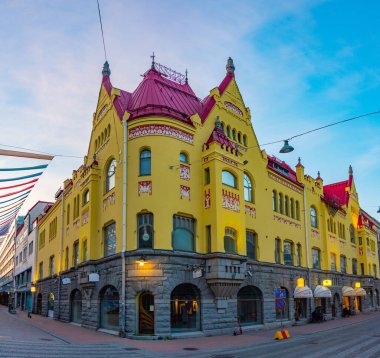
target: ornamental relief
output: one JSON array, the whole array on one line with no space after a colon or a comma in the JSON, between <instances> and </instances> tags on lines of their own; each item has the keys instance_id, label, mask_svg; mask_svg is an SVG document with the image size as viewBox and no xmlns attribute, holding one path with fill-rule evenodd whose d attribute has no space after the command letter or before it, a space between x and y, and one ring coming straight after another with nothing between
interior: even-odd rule
<instances>
[{"instance_id":1,"label":"ornamental relief","mask_svg":"<svg viewBox=\"0 0 380 358\"><path fill-rule=\"evenodd\" d=\"M311 230L311 234L312 236L317 238L318 239L320 238L320 234L318 230L312 229Z\"/></svg>"},{"instance_id":2,"label":"ornamental relief","mask_svg":"<svg viewBox=\"0 0 380 358\"><path fill-rule=\"evenodd\" d=\"M236 212L240 212L240 202L239 195L231 193L226 190L222 190L222 207L228 210L234 211Z\"/></svg>"},{"instance_id":3,"label":"ornamental relief","mask_svg":"<svg viewBox=\"0 0 380 358\"><path fill-rule=\"evenodd\" d=\"M150 181L141 181L139 182L138 183L138 194L140 197L140 194L147 194L152 195L152 182Z\"/></svg>"},{"instance_id":4,"label":"ornamental relief","mask_svg":"<svg viewBox=\"0 0 380 358\"><path fill-rule=\"evenodd\" d=\"M245 205L245 214L247 214L252 217L255 218L256 218L256 210L255 208L248 205Z\"/></svg>"},{"instance_id":5,"label":"ornamental relief","mask_svg":"<svg viewBox=\"0 0 380 358\"><path fill-rule=\"evenodd\" d=\"M292 221L293 220L286 219L276 215L273 216L273 217L275 221L285 223L283 224L287 224L296 228L301 229L301 225Z\"/></svg>"},{"instance_id":6,"label":"ornamental relief","mask_svg":"<svg viewBox=\"0 0 380 358\"><path fill-rule=\"evenodd\" d=\"M131 140L140 137L152 135L164 136L171 137L185 142L193 145L194 138L193 140L193 135L176 128L166 125L161 125L154 124L150 125L142 125L129 130L129 139Z\"/></svg>"},{"instance_id":7,"label":"ornamental relief","mask_svg":"<svg viewBox=\"0 0 380 358\"><path fill-rule=\"evenodd\" d=\"M103 200L103 210L105 210L108 205L113 205L115 202L115 194L113 191L113 193Z\"/></svg>"},{"instance_id":8,"label":"ornamental relief","mask_svg":"<svg viewBox=\"0 0 380 358\"><path fill-rule=\"evenodd\" d=\"M181 185L180 188L180 196L182 200L184 198L190 200L190 187L185 186Z\"/></svg>"},{"instance_id":9,"label":"ornamental relief","mask_svg":"<svg viewBox=\"0 0 380 358\"><path fill-rule=\"evenodd\" d=\"M209 191L205 191L204 205L205 209L206 209L210 208L211 204L211 198L210 189L207 190Z\"/></svg>"},{"instance_id":10,"label":"ornamental relief","mask_svg":"<svg viewBox=\"0 0 380 358\"><path fill-rule=\"evenodd\" d=\"M186 166L187 165L180 164L180 178L184 180L190 180L190 167Z\"/></svg>"}]
</instances>

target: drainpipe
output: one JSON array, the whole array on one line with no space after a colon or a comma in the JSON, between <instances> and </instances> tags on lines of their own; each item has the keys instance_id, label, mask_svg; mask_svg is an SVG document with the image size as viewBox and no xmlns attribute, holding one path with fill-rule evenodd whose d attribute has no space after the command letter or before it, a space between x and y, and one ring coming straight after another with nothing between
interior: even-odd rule
<instances>
[{"instance_id":1,"label":"drainpipe","mask_svg":"<svg viewBox=\"0 0 380 358\"><path fill-rule=\"evenodd\" d=\"M126 259L125 255L126 249L126 226L127 204L127 121L125 118L123 121L123 193L122 216L123 214L122 223L122 251L121 255L122 263L122 278L121 309L121 336L124 337L126 336L126 299L125 291L126 289L126 282L125 284L126 276Z\"/></svg>"},{"instance_id":2,"label":"drainpipe","mask_svg":"<svg viewBox=\"0 0 380 358\"><path fill-rule=\"evenodd\" d=\"M311 287L311 272L309 254L309 241L308 224L307 215L306 196L306 186L304 186L303 200L304 202L304 213L305 231L306 251L306 260L308 272L307 277L308 275L308 282ZM311 318L311 302L309 305L309 314Z\"/></svg>"},{"instance_id":3,"label":"drainpipe","mask_svg":"<svg viewBox=\"0 0 380 358\"><path fill-rule=\"evenodd\" d=\"M59 253L58 274L58 317L56 318L60 319L60 315L61 291L61 280L60 276L62 264L62 249L63 245L64 225L64 191L63 189L61 196L62 194L61 204L61 208L60 235L60 246Z\"/></svg>"}]
</instances>

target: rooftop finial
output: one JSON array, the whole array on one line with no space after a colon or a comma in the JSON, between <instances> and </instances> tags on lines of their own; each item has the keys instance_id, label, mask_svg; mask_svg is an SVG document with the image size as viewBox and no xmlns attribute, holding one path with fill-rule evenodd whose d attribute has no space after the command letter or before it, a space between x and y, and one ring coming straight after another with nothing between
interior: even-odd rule
<instances>
[{"instance_id":1,"label":"rooftop finial","mask_svg":"<svg viewBox=\"0 0 380 358\"><path fill-rule=\"evenodd\" d=\"M301 164L301 159L302 158L298 157L298 164Z\"/></svg>"},{"instance_id":2,"label":"rooftop finial","mask_svg":"<svg viewBox=\"0 0 380 358\"><path fill-rule=\"evenodd\" d=\"M103 66L102 75L105 76L110 76L111 73L108 61L106 61Z\"/></svg>"},{"instance_id":3,"label":"rooftop finial","mask_svg":"<svg viewBox=\"0 0 380 358\"><path fill-rule=\"evenodd\" d=\"M318 176L317 174L317 179L321 179L320 175L320 171L317 172Z\"/></svg>"},{"instance_id":4,"label":"rooftop finial","mask_svg":"<svg viewBox=\"0 0 380 358\"><path fill-rule=\"evenodd\" d=\"M353 170L351 164L349 167L349 176L352 176L353 174Z\"/></svg>"},{"instance_id":5,"label":"rooftop finial","mask_svg":"<svg viewBox=\"0 0 380 358\"><path fill-rule=\"evenodd\" d=\"M235 67L233 61L231 57L229 57L227 61L227 63L226 67L227 73L234 73L235 69Z\"/></svg>"},{"instance_id":6,"label":"rooftop finial","mask_svg":"<svg viewBox=\"0 0 380 358\"><path fill-rule=\"evenodd\" d=\"M186 68L185 73L185 83L188 84L188 71Z\"/></svg>"},{"instance_id":7,"label":"rooftop finial","mask_svg":"<svg viewBox=\"0 0 380 358\"><path fill-rule=\"evenodd\" d=\"M149 56L152 58L152 62L151 67L153 70L155 67L155 57L154 50L152 56Z\"/></svg>"}]
</instances>

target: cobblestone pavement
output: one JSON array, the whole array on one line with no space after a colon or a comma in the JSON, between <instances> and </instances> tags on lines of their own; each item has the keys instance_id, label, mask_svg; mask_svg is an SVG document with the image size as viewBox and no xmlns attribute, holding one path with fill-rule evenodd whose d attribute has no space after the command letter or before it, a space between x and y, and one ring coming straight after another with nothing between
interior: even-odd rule
<instances>
[{"instance_id":1,"label":"cobblestone pavement","mask_svg":"<svg viewBox=\"0 0 380 358\"><path fill-rule=\"evenodd\" d=\"M275 341L273 337L276 330L244 331L243 335L237 336L230 335L167 340L146 340L126 339L37 315L27 318L26 312L17 312L17 314L9 314L6 307L0 306L0 357L31 357L79 357L84 358L108 357L111 353L118 357L208 357L218 357L222 358L239 357L291 357L280 350L287 348L286 352L293 352L293 357L297 355L297 349L307 353L303 357L309 357L312 351L318 347L318 352L333 351L334 357L362 357L358 355L342 355L341 351L354 352L361 348L361 354L368 351L363 357L380 357L380 329L376 325L380 318L380 311L361 314L344 319L338 319L317 324L307 324L299 326L287 326L292 338L287 341ZM332 347L323 343L330 340ZM367 327L365 332L359 327ZM336 336L336 341L331 339Z\"/></svg>"}]
</instances>

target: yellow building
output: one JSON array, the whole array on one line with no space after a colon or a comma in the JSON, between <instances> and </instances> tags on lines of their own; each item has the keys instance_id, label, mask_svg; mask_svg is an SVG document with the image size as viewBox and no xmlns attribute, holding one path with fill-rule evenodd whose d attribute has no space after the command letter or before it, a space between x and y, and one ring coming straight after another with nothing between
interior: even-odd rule
<instances>
[{"instance_id":1,"label":"yellow building","mask_svg":"<svg viewBox=\"0 0 380 358\"><path fill-rule=\"evenodd\" d=\"M56 194L56 202L46 215L39 218L35 306L35 311L91 327L119 331L121 335L155 334L161 336L174 335L189 331L202 331L207 334L231 333L238 321L245 326L276 324L281 319L290 320L308 318L315 306L321 306L326 317L340 315L342 303L358 310L368 310L378 305L378 263L376 236L372 220L360 209L351 167L347 181L324 186L322 178L306 175L300 160L294 170L286 163L260 149L251 121L250 109L245 105L236 82L234 64L230 57L226 67L227 72L220 85L212 89L206 99L200 100L191 89L187 77L154 62L137 88L131 93L111 86L109 65L105 63L88 151L81 166ZM321 285L324 279L332 280L331 288ZM360 300L366 293L372 299ZM354 289L357 281L363 287Z\"/></svg>"}]
</instances>

